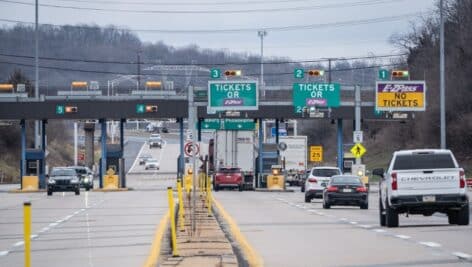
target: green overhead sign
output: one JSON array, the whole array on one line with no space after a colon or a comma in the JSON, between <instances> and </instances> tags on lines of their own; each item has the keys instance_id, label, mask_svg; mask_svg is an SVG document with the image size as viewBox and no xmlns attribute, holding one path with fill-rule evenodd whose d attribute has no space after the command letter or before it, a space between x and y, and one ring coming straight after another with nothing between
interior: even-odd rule
<instances>
[{"instance_id":1,"label":"green overhead sign","mask_svg":"<svg viewBox=\"0 0 472 267\"><path fill-rule=\"evenodd\" d=\"M143 104L137 104L136 107L136 113L141 114L141 113L145 113L145 105Z\"/></svg>"},{"instance_id":2,"label":"green overhead sign","mask_svg":"<svg viewBox=\"0 0 472 267\"><path fill-rule=\"evenodd\" d=\"M208 88L208 109L214 111L243 110L258 110L258 86L257 81L209 81Z\"/></svg>"},{"instance_id":3,"label":"green overhead sign","mask_svg":"<svg viewBox=\"0 0 472 267\"><path fill-rule=\"evenodd\" d=\"M247 130L251 131L255 130L255 123L253 119L204 119L201 123L201 129L204 130Z\"/></svg>"},{"instance_id":4,"label":"green overhead sign","mask_svg":"<svg viewBox=\"0 0 472 267\"><path fill-rule=\"evenodd\" d=\"M293 102L295 109L295 113L302 113L304 108L315 107L340 107L340 84L334 83L293 83Z\"/></svg>"},{"instance_id":5,"label":"green overhead sign","mask_svg":"<svg viewBox=\"0 0 472 267\"><path fill-rule=\"evenodd\" d=\"M61 115L63 115L65 113L65 109L63 105L56 105L56 114Z\"/></svg>"}]
</instances>

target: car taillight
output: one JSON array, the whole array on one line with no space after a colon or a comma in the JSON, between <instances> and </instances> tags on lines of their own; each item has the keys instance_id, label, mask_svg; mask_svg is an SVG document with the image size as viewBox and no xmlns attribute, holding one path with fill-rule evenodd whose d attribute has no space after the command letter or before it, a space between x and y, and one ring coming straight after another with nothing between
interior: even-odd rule
<instances>
[{"instance_id":1,"label":"car taillight","mask_svg":"<svg viewBox=\"0 0 472 267\"><path fill-rule=\"evenodd\" d=\"M462 169L459 174L460 176L460 188L465 188L466 184L465 175L465 173Z\"/></svg>"},{"instance_id":2,"label":"car taillight","mask_svg":"<svg viewBox=\"0 0 472 267\"><path fill-rule=\"evenodd\" d=\"M396 190L398 189L397 178L397 172L396 174L395 172L391 174L392 180L392 190Z\"/></svg>"},{"instance_id":3,"label":"car taillight","mask_svg":"<svg viewBox=\"0 0 472 267\"><path fill-rule=\"evenodd\" d=\"M334 186L329 186L327 189L328 192L337 192L338 191L338 187Z\"/></svg>"},{"instance_id":4,"label":"car taillight","mask_svg":"<svg viewBox=\"0 0 472 267\"><path fill-rule=\"evenodd\" d=\"M317 183L317 180L314 178L310 178L309 177L308 182L314 183Z\"/></svg>"},{"instance_id":5,"label":"car taillight","mask_svg":"<svg viewBox=\"0 0 472 267\"><path fill-rule=\"evenodd\" d=\"M367 192L367 188L365 187L360 187L356 188L357 193L358 192L361 192L366 193Z\"/></svg>"}]
</instances>

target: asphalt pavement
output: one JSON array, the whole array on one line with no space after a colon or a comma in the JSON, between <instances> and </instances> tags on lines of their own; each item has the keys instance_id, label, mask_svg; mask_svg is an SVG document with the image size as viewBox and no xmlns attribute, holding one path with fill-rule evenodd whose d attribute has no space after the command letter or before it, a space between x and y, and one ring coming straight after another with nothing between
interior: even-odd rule
<instances>
[{"instance_id":1,"label":"asphalt pavement","mask_svg":"<svg viewBox=\"0 0 472 267\"><path fill-rule=\"evenodd\" d=\"M427 217L420 216L400 217L400 228L387 228L379 226L378 193L374 192L370 194L370 206L368 210L362 210L357 207L333 207L328 210L323 209L321 200L314 200L310 203L304 203L304 196L297 186L294 193L278 193L225 191L215 192L214 195L237 222L242 232L264 260L265 266L468 266L472 265L472 248L469 243L472 236L472 226L449 226L446 216L438 215Z\"/></svg>"}]
</instances>

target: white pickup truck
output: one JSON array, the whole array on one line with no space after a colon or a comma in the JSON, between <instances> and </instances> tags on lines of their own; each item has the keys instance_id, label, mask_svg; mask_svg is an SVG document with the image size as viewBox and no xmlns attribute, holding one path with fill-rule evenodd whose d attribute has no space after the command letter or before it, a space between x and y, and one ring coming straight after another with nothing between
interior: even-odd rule
<instances>
[{"instance_id":1,"label":"white pickup truck","mask_svg":"<svg viewBox=\"0 0 472 267\"><path fill-rule=\"evenodd\" d=\"M373 169L373 175L381 176L379 198L380 220L380 225L390 227L399 227L399 213L414 214L421 214L425 216L430 216L436 212L447 214L450 224L469 225L469 202L467 194L467 189L464 170L458 166L458 163L450 150L440 150L426 149L424 150L406 150L394 152L394 153L387 170L379 169Z\"/></svg>"}]
</instances>

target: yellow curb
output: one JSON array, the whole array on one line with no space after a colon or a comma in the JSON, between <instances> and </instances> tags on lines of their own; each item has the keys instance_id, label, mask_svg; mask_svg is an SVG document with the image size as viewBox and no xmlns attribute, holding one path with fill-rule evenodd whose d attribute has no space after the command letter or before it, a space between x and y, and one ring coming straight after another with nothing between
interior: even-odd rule
<instances>
[{"instance_id":1,"label":"yellow curb","mask_svg":"<svg viewBox=\"0 0 472 267\"><path fill-rule=\"evenodd\" d=\"M37 190L38 189L32 190L27 190L16 189L8 191L10 193L43 193L47 191L45 189L41 189Z\"/></svg>"},{"instance_id":2,"label":"yellow curb","mask_svg":"<svg viewBox=\"0 0 472 267\"><path fill-rule=\"evenodd\" d=\"M212 196L213 202L219 213L230 227L230 231L232 235L240 246L244 255L248 262L249 266L254 267L260 267L264 266L263 260L256 251L250 244L242 233L232 217L226 212L221 204Z\"/></svg>"},{"instance_id":3,"label":"yellow curb","mask_svg":"<svg viewBox=\"0 0 472 267\"><path fill-rule=\"evenodd\" d=\"M144 262L143 267L155 267L157 264L159 257L161 249L162 244L162 240L166 229L170 218L170 214L171 213L167 212L166 213L161 220L159 224L156 228L154 236L154 239L151 246L151 249L145 263Z\"/></svg>"},{"instance_id":4,"label":"yellow curb","mask_svg":"<svg viewBox=\"0 0 472 267\"><path fill-rule=\"evenodd\" d=\"M91 191L96 192L118 192L129 191L129 189L127 188L118 188L108 189L105 188L101 189L94 189Z\"/></svg>"}]
</instances>

